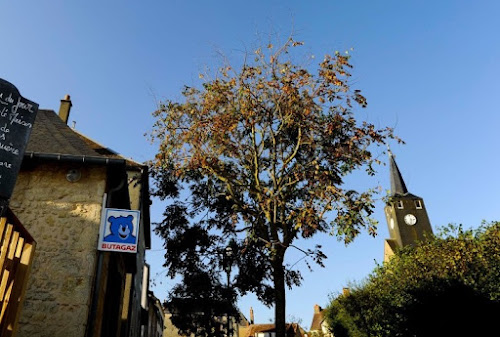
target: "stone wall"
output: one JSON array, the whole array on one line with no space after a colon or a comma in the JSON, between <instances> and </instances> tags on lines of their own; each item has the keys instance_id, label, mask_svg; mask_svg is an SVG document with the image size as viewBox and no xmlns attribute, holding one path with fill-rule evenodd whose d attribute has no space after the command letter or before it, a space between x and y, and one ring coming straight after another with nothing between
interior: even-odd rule
<instances>
[{"instance_id":1,"label":"stone wall","mask_svg":"<svg viewBox=\"0 0 500 337\"><path fill-rule=\"evenodd\" d=\"M66 174L69 168L79 168L58 162L43 164L30 171L22 171L19 175L10 206L13 211L37 242L36 251L20 320L18 336L84 337L91 296L91 292L95 270L96 252L103 196L105 191L106 167L81 167L82 176L79 181L73 183L66 181Z\"/></svg>"},{"instance_id":2,"label":"stone wall","mask_svg":"<svg viewBox=\"0 0 500 337\"><path fill-rule=\"evenodd\" d=\"M178 333L178 329L174 326L171 320L172 314L170 313L166 313L165 316L164 323L165 329L164 327L163 337L183 337Z\"/></svg>"}]
</instances>

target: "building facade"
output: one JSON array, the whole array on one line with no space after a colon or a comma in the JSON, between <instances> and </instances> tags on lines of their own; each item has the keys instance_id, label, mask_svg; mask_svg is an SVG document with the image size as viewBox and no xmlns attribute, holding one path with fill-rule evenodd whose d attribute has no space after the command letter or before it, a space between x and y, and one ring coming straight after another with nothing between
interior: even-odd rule
<instances>
[{"instance_id":1,"label":"building facade","mask_svg":"<svg viewBox=\"0 0 500 337\"><path fill-rule=\"evenodd\" d=\"M19 336L76 336L141 336L141 296L143 284L143 270L145 249L150 247L148 176L147 167L124 158L66 126L72 101L68 97L62 100L59 115L50 110L39 110L11 201L10 207L37 240L37 247L22 313L19 322ZM134 209L141 211L140 227L137 254L97 251L97 245L102 215L104 208Z\"/></svg>"},{"instance_id":2,"label":"building facade","mask_svg":"<svg viewBox=\"0 0 500 337\"><path fill-rule=\"evenodd\" d=\"M155 296L150 290L147 297L147 309L146 307L147 315L147 322L145 322L143 332L141 337L162 337L164 333L165 327L165 315L161 301L157 298Z\"/></svg>"}]
</instances>

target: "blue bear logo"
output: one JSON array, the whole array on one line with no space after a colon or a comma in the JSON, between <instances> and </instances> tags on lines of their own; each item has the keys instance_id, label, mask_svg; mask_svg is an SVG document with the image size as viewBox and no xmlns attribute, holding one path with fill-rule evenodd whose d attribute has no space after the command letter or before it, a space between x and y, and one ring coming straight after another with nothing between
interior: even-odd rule
<instances>
[{"instance_id":1,"label":"blue bear logo","mask_svg":"<svg viewBox=\"0 0 500 337\"><path fill-rule=\"evenodd\" d=\"M121 216L117 217L111 216L108 218L108 222L111 223L110 228L111 234L105 236L103 241L108 242L127 243L132 244L136 244L136 238L133 234L133 215L125 216Z\"/></svg>"}]
</instances>

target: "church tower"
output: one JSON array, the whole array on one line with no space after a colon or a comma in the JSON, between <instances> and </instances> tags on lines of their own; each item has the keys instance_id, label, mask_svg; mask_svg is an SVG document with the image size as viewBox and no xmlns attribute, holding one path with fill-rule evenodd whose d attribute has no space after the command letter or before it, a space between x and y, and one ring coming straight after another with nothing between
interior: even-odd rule
<instances>
[{"instance_id":1,"label":"church tower","mask_svg":"<svg viewBox=\"0 0 500 337\"><path fill-rule=\"evenodd\" d=\"M384 255L384 261L388 261L396 249L404 247L412 244L416 241L423 240L426 234L432 234L432 230L423 199L408 192L407 188L394 158L394 156L389 150L390 173L391 189L388 203L385 208L385 213L390 234L390 238L385 240Z\"/></svg>"}]
</instances>

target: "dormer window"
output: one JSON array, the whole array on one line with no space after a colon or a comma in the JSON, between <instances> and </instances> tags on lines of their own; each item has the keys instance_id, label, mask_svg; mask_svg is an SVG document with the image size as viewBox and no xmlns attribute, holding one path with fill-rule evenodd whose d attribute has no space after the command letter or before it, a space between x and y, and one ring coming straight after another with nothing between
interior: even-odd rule
<instances>
[{"instance_id":1,"label":"dormer window","mask_svg":"<svg viewBox=\"0 0 500 337\"><path fill-rule=\"evenodd\" d=\"M398 209L404 209L403 203L404 202L400 200L396 202L396 205Z\"/></svg>"},{"instance_id":2,"label":"dormer window","mask_svg":"<svg viewBox=\"0 0 500 337\"><path fill-rule=\"evenodd\" d=\"M416 209L422 209L422 204L421 200L415 200L415 203Z\"/></svg>"}]
</instances>

